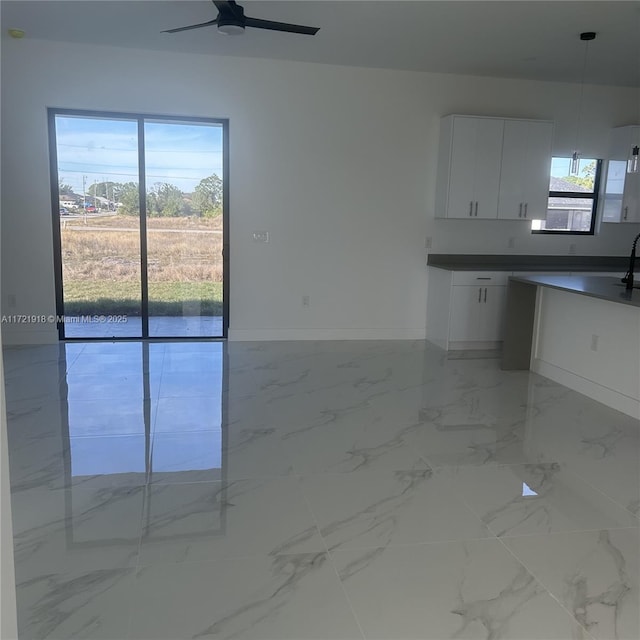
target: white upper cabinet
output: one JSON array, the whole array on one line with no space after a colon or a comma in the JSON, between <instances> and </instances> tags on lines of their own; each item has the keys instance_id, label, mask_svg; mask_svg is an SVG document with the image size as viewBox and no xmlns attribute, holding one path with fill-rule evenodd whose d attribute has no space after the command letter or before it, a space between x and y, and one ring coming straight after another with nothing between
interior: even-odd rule
<instances>
[{"instance_id":1,"label":"white upper cabinet","mask_svg":"<svg viewBox=\"0 0 640 640\"><path fill-rule=\"evenodd\" d=\"M546 219L550 176L550 168L552 152L553 123L544 121L514 120L506 120L504 126L500 187L498 203L498 218L519 220Z\"/></svg>"},{"instance_id":2,"label":"white upper cabinet","mask_svg":"<svg viewBox=\"0 0 640 640\"><path fill-rule=\"evenodd\" d=\"M436 215L440 217L473 219L480 218L496 218L497 210L504 123L503 119L460 116L448 116L442 120L441 136L436 197Z\"/></svg>"},{"instance_id":3,"label":"white upper cabinet","mask_svg":"<svg viewBox=\"0 0 640 640\"><path fill-rule=\"evenodd\" d=\"M552 122L452 115L442 118L436 193L436 217L468 219L497 218L525 220L546 215L553 126Z\"/></svg>"},{"instance_id":4,"label":"white upper cabinet","mask_svg":"<svg viewBox=\"0 0 640 640\"><path fill-rule=\"evenodd\" d=\"M606 163L605 170L604 188L601 197L602 222L621 223L635 223L640 222L640 173L627 174L627 161L633 146L640 145L640 126L627 126L613 129L609 157Z\"/></svg>"}]
</instances>

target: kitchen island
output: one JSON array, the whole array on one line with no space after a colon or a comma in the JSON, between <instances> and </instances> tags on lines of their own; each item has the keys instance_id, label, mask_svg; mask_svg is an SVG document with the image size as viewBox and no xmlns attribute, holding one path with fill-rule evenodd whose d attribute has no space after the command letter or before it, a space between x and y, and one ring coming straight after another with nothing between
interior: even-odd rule
<instances>
[{"instance_id":1,"label":"kitchen island","mask_svg":"<svg viewBox=\"0 0 640 640\"><path fill-rule=\"evenodd\" d=\"M640 289L628 291L619 279L609 277L528 275L509 278L502 365L507 370L529 369L634 417L640 418Z\"/></svg>"}]
</instances>

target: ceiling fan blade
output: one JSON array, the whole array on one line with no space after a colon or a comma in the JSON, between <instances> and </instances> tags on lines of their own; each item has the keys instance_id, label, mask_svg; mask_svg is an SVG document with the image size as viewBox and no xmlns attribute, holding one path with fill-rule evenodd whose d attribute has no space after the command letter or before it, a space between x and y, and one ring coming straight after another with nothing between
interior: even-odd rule
<instances>
[{"instance_id":1,"label":"ceiling fan blade","mask_svg":"<svg viewBox=\"0 0 640 640\"><path fill-rule=\"evenodd\" d=\"M175 33L204 27L211 26L217 24L217 19L203 23L188 26L162 31L164 33Z\"/></svg>"},{"instance_id":2,"label":"ceiling fan blade","mask_svg":"<svg viewBox=\"0 0 640 640\"><path fill-rule=\"evenodd\" d=\"M245 17L245 26L250 27L264 29L310 35L314 35L320 30L317 28L272 21Z\"/></svg>"}]
</instances>

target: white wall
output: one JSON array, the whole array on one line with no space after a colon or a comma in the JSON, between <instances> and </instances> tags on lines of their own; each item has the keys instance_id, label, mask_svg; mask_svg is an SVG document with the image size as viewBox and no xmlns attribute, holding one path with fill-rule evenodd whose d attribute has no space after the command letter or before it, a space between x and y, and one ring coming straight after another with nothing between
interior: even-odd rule
<instances>
[{"instance_id":1,"label":"white wall","mask_svg":"<svg viewBox=\"0 0 640 640\"><path fill-rule=\"evenodd\" d=\"M452 112L485 115L536 117L556 120L555 154L567 154L573 150L578 86L572 85L342 67L302 63L153 52L25 40L2 39L2 174L3 313L54 314L54 296L46 117L46 106L230 118L231 250L230 338L424 337L426 295L425 236L432 236L434 253L568 253L567 238L533 236L518 222L435 220L433 211L439 117ZM587 87L584 96L591 110L583 116L583 155L606 155L610 127L633 123L638 102L634 91L626 89ZM597 237L573 238L578 254L627 254L630 228L607 225ZM6 342L55 341L54 326L5 326ZM270 244L254 244L251 231L269 230ZM7 295L17 296L16 309L7 308ZM516 237L515 251L507 249L507 238ZM301 296L310 295L310 308L302 308Z\"/></svg>"},{"instance_id":2,"label":"white wall","mask_svg":"<svg viewBox=\"0 0 640 640\"><path fill-rule=\"evenodd\" d=\"M4 376L1 349L0 352L0 569L0 639L5 640L18 640L17 627L16 592L13 549L13 537L8 454L7 425L6 414Z\"/></svg>"}]
</instances>

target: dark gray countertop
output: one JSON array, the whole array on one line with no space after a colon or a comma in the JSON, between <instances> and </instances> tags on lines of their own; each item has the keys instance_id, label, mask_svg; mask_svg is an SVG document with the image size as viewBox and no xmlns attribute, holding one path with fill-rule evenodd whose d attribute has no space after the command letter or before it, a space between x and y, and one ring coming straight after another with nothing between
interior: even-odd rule
<instances>
[{"instance_id":1,"label":"dark gray countertop","mask_svg":"<svg viewBox=\"0 0 640 640\"><path fill-rule=\"evenodd\" d=\"M635 288L631 291L626 290L624 284L617 278L602 276L550 276L540 275L538 276L511 276L510 280L534 285L547 287L588 296L604 300L633 306L640 307L640 289ZM640 284L640 275L638 275L638 284Z\"/></svg>"},{"instance_id":2,"label":"dark gray countertop","mask_svg":"<svg viewBox=\"0 0 640 640\"><path fill-rule=\"evenodd\" d=\"M522 271L616 271L625 272L628 264L628 257L613 256L601 256L507 255L463 254L428 254L427 265L449 270Z\"/></svg>"}]
</instances>

